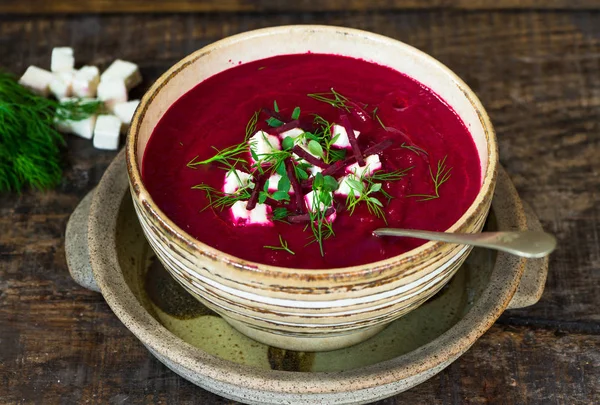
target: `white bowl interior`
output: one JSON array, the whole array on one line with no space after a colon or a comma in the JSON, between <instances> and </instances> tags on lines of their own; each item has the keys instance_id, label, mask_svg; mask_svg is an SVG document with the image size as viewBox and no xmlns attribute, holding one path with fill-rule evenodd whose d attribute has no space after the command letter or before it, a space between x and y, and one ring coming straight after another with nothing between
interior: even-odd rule
<instances>
[{"instance_id":1,"label":"white bowl interior","mask_svg":"<svg viewBox=\"0 0 600 405\"><path fill-rule=\"evenodd\" d=\"M486 129L480 117L481 107L476 99L469 96L470 92L465 84L455 75L444 66L428 55L410 46L383 36L352 29L322 26L286 26L255 31L231 37L215 43L197 52L195 56L199 59L192 63L180 62L176 68L179 72L171 77L158 91L154 100L149 106L139 130L137 148L137 165L141 168L143 152L155 126L173 103L200 82L239 63L244 63L284 54L294 54L310 52L343 55L362 59L391 67L413 78L428 87L440 96L461 118L470 131L478 151L481 165L481 181L483 182L487 169L489 152L486 137Z\"/></svg>"}]
</instances>

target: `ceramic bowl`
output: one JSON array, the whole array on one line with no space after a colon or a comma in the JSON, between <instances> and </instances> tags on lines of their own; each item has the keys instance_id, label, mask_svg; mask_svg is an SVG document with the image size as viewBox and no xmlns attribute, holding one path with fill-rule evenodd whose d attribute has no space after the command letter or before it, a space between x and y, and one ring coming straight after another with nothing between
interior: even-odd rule
<instances>
[{"instance_id":1,"label":"ceramic bowl","mask_svg":"<svg viewBox=\"0 0 600 405\"><path fill-rule=\"evenodd\" d=\"M518 308L535 304L542 294L548 270L548 258L528 260L505 253L476 248L442 291L415 310L389 324L385 330L364 342L344 349L314 353L281 350L263 345L240 334L213 312L208 310L182 289L157 263L134 212L126 170L124 153L120 153L107 170L96 190L83 199L69 220L65 235L65 252L71 276L82 286L101 292L109 306L128 329L162 362L177 373L203 388L236 401L252 404L348 405L365 403L390 396L411 388L436 374L472 346L506 308ZM535 214L522 204L507 174L499 167L498 180L486 229L490 231L521 230L543 230Z\"/></svg>"},{"instance_id":2,"label":"ceramic bowl","mask_svg":"<svg viewBox=\"0 0 600 405\"><path fill-rule=\"evenodd\" d=\"M435 242L429 242L407 253L381 261L353 267L318 270L283 268L245 261L215 249L193 238L177 226L156 206L141 180L140 169L145 148L152 131L167 109L180 97L201 81L232 66L232 62L248 62L277 55L310 52L339 54L367 60L391 67L412 77L430 88L444 99L460 116L472 134L480 158L482 185L476 199L464 214L448 231L453 232L477 232L481 230L489 210L495 185L498 160L494 131L486 113L474 93L451 71L428 55L398 41L368 32L338 27L320 26L284 26L248 32L222 40L197 51L180 61L159 78L143 98L132 122L126 148L127 168L135 210L150 245L166 268L194 297L219 314L240 332L263 343L287 349L316 351L329 350L356 344L381 331L387 324L419 306L443 287L450 279L471 251L468 247Z\"/></svg>"}]
</instances>

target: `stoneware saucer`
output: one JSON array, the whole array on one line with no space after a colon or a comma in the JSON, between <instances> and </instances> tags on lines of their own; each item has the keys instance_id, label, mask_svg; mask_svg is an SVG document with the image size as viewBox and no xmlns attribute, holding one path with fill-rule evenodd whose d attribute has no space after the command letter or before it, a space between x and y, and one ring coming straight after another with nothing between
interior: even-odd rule
<instances>
[{"instance_id":1,"label":"stoneware saucer","mask_svg":"<svg viewBox=\"0 0 600 405\"><path fill-rule=\"evenodd\" d=\"M465 352L496 320L510 299L509 309L535 304L542 294L547 272L547 259L522 261L503 253L475 249L450 282L428 302L391 324L384 330L367 341L345 349L318 353L286 351L261 344L239 333L220 317L193 298L165 271L146 242L134 211L128 185L124 156L122 152L110 166L98 187L82 200L69 221L66 234L66 254L71 275L79 284L102 293L112 310L157 358L178 374L203 388L230 399L252 404L361 404L388 397L411 388L438 373ZM528 206L524 208L507 174L500 168L491 214L486 225L489 230L541 229L539 222Z\"/></svg>"}]
</instances>

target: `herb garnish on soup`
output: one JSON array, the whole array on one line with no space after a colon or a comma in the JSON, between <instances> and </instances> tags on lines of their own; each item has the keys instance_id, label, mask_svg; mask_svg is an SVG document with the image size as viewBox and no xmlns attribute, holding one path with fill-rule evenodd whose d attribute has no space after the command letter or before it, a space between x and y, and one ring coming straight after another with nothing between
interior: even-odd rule
<instances>
[{"instance_id":1,"label":"herb garnish on soup","mask_svg":"<svg viewBox=\"0 0 600 405\"><path fill-rule=\"evenodd\" d=\"M476 197L480 187L480 163L472 137L459 116L438 96L425 86L393 69L359 59L326 54L299 54L278 56L235 66L201 82L172 105L154 129L143 158L143 180L154 201L166 215L185 231L202 242L242 259L279 266L299 268L337 268L368 263L399 255L426 242L407 238L377 238L370 232L383 226L444 231L459 219Z\"/></svg>"}]
</instances>

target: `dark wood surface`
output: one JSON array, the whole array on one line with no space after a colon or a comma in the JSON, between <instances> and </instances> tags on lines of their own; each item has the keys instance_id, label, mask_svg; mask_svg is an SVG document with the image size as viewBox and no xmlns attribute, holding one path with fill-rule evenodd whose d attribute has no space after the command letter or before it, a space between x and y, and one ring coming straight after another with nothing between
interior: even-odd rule
<instances>
[{"instance_id":1,"label":"dark wood surface","mask_svg":"<svg viewBox=\"0 0 600 405\"><path fill-rule=\"evenodd\" d=\"M45 1L3 1L0 11L0 66L20 75L29 64L48 66L51 48L61 44L75 47L78 62L105 66L117 57L139 62L145 81L138 94L174 62L201 46L235 33L260 27L296 23L338 24L370 30L405 41L433 55L456 72L478 93L498 131L501 161L511 175L523 199L531 203L545 227L559 237L559 249L551 256L548 282L542 300L531 308L509 311L460 359L435 377L413 389L378 404L594 404L600 402L600 12L584 10L596 7L597 2L569 1L538 2L496 1L496 5L552 5L583 10L456 10L462 1L429 1L419 10L401 10L400 3L410 5L418 2L391 2L398 7L385 7L381 0L368 8L357 1L348 2L350 11L343 11L345 2L294 2L294 12L284 10L284 2L219 1L194 3L183 1L175 2L176 10L224 11L219 13L149 14L8 15L3 12L82 11L84 2L60 1L52 11ZM0 404L229 404L233 403L200 389L174 374L152 357L112 313L100 295L81 288L70 279L64 256L64 229L69 216L80 199L97 184L115 153L95 151L89 141L69 137L64 182L54 191L0 196ZM90 10L97 12L129 9L115 1L94 1Z\"/></svg>"},{"instance_id":2,"label":"dark wood surface","mask_svg":"<svg viewBox=\"0 0 600 405\"><path fill-rule=\"evenodd\" d=\"M574 10L583 10L600 9L600 1L596 0L437 0L320 0L289 1L285 0L190 0L85 0L3 0L0 4L0 13L40 14L45 13L114 13L127 12L131 13L198 12L223 12L228 13L251 12L294 12L353 11L435 9L482 10L526 9L557 10L561 9Z\"/></svg>"}]
</instances>

